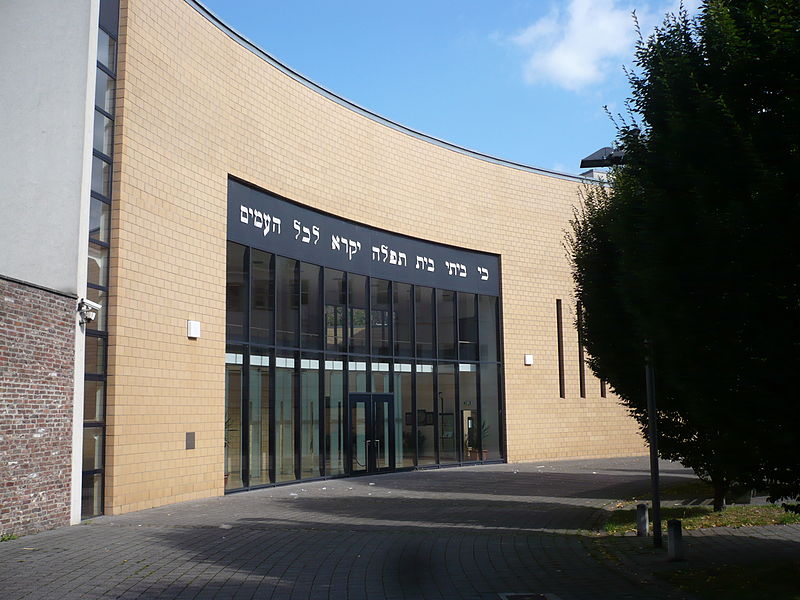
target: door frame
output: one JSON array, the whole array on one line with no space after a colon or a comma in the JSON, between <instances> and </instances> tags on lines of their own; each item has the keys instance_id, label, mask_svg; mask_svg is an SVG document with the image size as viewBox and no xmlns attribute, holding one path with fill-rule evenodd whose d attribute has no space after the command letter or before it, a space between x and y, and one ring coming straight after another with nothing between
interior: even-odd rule
<instances>
[{"instance_id":1,"label":"door frame","mask_svg":"<svg viewBox=\"0 0 800 600\"><path fill-rule=\"evenodd\" d=\"M396 467L396 447L395 430L394 395L389 393L376 393L355 392L348 394L347 411L347 418L348 422L346 446L347 450L347 474L353 476L389 472L394 471ZM364 403L365 411L366 464L363 469L354 469L355 427L353 420L353 411L355 404L360 402ZM381 424L388 424L388 465L380 468L377 465L376 431L380 425L377 421L380 412L376 410L377 403L385 403L387 407L384 411L385 419Z\"/></svg>"}]
</instances>

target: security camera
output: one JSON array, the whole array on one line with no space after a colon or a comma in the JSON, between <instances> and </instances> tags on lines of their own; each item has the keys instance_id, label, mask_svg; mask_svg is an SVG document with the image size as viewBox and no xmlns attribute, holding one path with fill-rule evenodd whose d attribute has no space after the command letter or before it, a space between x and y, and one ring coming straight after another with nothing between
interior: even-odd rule
<instances>
[{"instance_id":1,"label":"security camera","mask_svg":"<svg viewBox=\"0 0 800 600\"><path fill-rule=\"evenodd\" d=\"M81 324L86 324L94 321L97 317L98 312L103 306L86 298L82 298L78 303L77 312L78 312Z\"/></svg>"}]
</instances>

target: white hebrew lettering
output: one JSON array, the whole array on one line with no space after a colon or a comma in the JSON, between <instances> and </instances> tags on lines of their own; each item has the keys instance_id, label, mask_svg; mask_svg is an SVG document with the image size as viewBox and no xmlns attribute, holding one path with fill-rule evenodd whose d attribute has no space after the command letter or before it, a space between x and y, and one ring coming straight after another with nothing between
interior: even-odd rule
<instances>
[{"instance_id":1,"label":"white hebrew lettering","mask_svg":"<svg viewBox=\"0 0 800 600\"><path fill-rule=\"evenodd\" d=\"M253 224L256 228L261 229L263 226L263 215L260 211L256 210L254 213L254 219Z\"/></svg>"},{"instance_id":2,"label":"white hebrew lettering","mask_svg":"<svg viewBox=\"0 0 800 600\"><path fill-rule=\"evenodd\" d=\"M428 268L427 270L430 272L434 272L435 268L435 263L434 259L430 258L429 260L428 258L429 263Z\"/></svg>"},{"instance_id":3,"label":"white hebrew lettering","mask_svg":"<svg viewBox=\"0 0 800 600\"><path fill-rule=\"evenodd\" d=\"M240 205L240 220L242 223L249 224L249 216L248 209L244 205Z\"/></svg>"},{"instance_id":4,"label":"white hebrew lettering","mask_svg":"<svg viewBox=\"0 0 800 600\"><path fill-rule=\"evenodd\" d=\"M398 265L402 266L406 266L407 264L407 258L405 253L399 251L398 256Z\"/></svg>"},{"instance_id":5,"label":"white hebrew lettering","mask_svg":"<svg viewBox=\"0 0 800 600\"><path fill-rule=\"evenodd\" d=\"M460 264L459 265L459 276L464 278L467 277L467 272L466 265Z\"/></svg>"},{"instance_id":6,"label":"white hebrew lettering","mask_svg":"<svg viewBox=\"0 0 800 600\"><path fill-rule=\"evenodd\" d=\"M273 232L277 232L279 235L281 232L281 227L282 221L280 218L276 217L272 217L272 230Z\"/></svg>"},{"instance_id":7,"label":"white hebrew lettering","mask_svg":"<svg viewBox=\"0 0 800 600\"><path fill-rule=\"evenodd\" d=\"M393 250L390 250L389 255L389 260L390 264L397 264L397 252Z\"/></svg>"},{"instance_id":8,"label":"white hebrew lettering","mask_svg":"<svg viewBox=\"0 0 800 600\"><path fill-rule=\"evenodd\" d=\"M424 257L418 256L417 254L416 259L416 263L415 268L418 269L424 269L426 265L425 264Z\"/></svg>"},{"instance_id":9,"label":"white hebrew lettering","mask_svg":"<svg viewBox=\"0 0 800 600\"><path fill-rule=\"evenodd\" d=\"M269 213L265 214L263 235L266 236L270 231L270 230L272 219Z\"/></svg>"},{"instance_id":10,"label":"white hebrew lettering","mask_svg":"<svg viewBox=\"0 0 800 600\"><path fill-rule=\"evenodd\" d=\"M333 235L331 237L331 249L336 250L340 250L340 240L339 236Z\"/></svg>"},{"instance_id":11,"label":"white hebrew lettering","mask_svg":"<svg viewBox=\"0 0 800 600\"><path fill-rule=\"evenodd\" d=\"M384 245L381 245L381 252L383 256L383 262L386 262L386 260L388 256L388 246Z\"/></svg>"},{"instance_id":12,"label":"white hebrew lettering","mask_svg":"<svg viewBox=\"0 0 800 600\"><path fill-rule=\"evenodd\" d=\"M485 281L489 279L489 274L488 269L482 267L478 267L477 269L479 274L480 274L481 280Z\"/></svg>"},{"instance_id":13,"label":"white hebrew lettering","mask_svg":"<svg viewBox=\"0 0 800 600\"><path fill-rule=\"evenodd\" d=\"M314 243L316 246L318 242L320 237L320 231L318 226L313 226L312 229L312 233L315 237Z\"/></svg>"},{"instance_id":14,"label":"white hebrew lettering","mask_svg":"<svg viewBox=\"0 0 800 600\"><path fill-rule=\"evenodd\" d=\"M310 229L306 226L302 227L303 235L302 242L306 243L310 243L311 235Z\"/></svg>"},{"instance_id":15,"label":"white hebrew lettering","mask_svg":"<svg viewBox=\"0 0 800 600\"><path fill-rule=\"evenodd\" d=\"M372 260L380 260L380 249L377 247L373 246L371 247L372 253Z\"/></svg>"},{"instance_id":16,"label":"white hebrew lettering","mask_svg":"<svg viewBox=\"0 0 800 600\"><path fill-rule=\"evenodd\" d=\"M295 237L295 241L299 237L301 229L301 226L299 221L295 219L293 222L293 228L294 228L296 232Z\"/></svg>"}]
</instances>

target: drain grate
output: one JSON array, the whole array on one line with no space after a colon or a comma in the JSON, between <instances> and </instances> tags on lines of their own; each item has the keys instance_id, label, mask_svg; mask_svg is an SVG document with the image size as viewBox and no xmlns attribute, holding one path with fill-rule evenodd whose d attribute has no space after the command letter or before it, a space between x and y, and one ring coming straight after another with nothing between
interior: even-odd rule
<instances>
[{"instance_id":1,"label":"drain grate","mask_svg":"<svg viewBox=\"0 0 800 600\"><path fill-rule=\"evenodd\" d=\"M533 593L522 593L519 592L515 593L502 593L498 595L501 600L559 600L559 598L553 594Z\"/></svg>"}]
</instances>

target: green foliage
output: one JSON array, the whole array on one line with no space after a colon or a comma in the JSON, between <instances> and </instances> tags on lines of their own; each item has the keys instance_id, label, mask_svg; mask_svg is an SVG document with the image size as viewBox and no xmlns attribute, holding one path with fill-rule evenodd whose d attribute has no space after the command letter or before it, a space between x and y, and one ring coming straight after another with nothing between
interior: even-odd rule
<instances>
[{"instance_id":1,"label":"green foliage","mask_svg":"<svg viewBox=\"0 0 800 600\"><path fill-rule=\"evenodd\" d=\"M11 541L19 538L19 536L15 534L7 533L0 533L0 542L2 542Z\"/></svg>"},{"instance_id":2,"label":"green foliage","mask_svg":"<svg viewBox=\"0 0 800 600\"><path fill-rule=\"evenodd\" d=\"M649 39L639 41L631 82L630 114L619 128L618 145L625 150L625 164L611 170L612 187L587 188L583 210L576 214L569 239L577 297L584 307L583 335L595 374L608 382L646 432L647 416L644 389L644 339L652 344L657 375L659 446L662 457L679 460L715 485L719 503L731 485L766 488L775 497L800 497L800 449L796 416L798 394L794 380L800 369L800 326L800 195L794 178L800 171L800 4L793 0L706 0L696 21L683 12L668 17Z\"/></svg>"}]
</instances>

